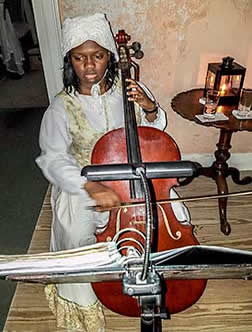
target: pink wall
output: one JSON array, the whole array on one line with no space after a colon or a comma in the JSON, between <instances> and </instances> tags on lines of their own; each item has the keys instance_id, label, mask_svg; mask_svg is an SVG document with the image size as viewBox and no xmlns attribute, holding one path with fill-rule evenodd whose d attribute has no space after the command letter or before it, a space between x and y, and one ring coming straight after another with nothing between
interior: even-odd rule
<instances>
[{"instance_id":1,"label":"pink wall","mask_svg":"<svg viewBox=\"0 0 252 332\"><path fill-rule=\"evenodd\" d=\"M142 45L145 55L144 59L140 61L141 71L141 80L149 86L163 108L167 111L168 119L167 131L172 135L179 145L182 154L201 153L210 153L214 151L220 131L214 128L206 128L189 122L173 112L170 106L171 99L178 93L196 87L203 87L208 63L213 62L220 62L223 57L228 55L234 57L235 61L248 68L244 87L252 87L252 0L246 0L161 0L154 0L150 1L142 0L129 1L123 0L59 0L62 20L67 16L86 15L98 12L106 13L115 34L118 29L125 29L132 37L132 41L139 41ZM232 151L237 153L252 152L252 145L247 144L251 133L242 132L233 135L232 144Z\"/></svg>"}]
</instances>

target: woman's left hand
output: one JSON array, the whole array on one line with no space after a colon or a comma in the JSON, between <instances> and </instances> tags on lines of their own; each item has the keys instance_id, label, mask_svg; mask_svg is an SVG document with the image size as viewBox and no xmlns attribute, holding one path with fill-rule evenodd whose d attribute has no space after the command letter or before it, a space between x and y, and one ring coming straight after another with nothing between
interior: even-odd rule
<instances>
[{"instance_id":1,"label":"woman's left hand","mask_svg":"<svg viewBox=\"0 0 252 332\"><path fill-rule=\"evenodd\" d=\"M155 109L156 108L156 104L149 98L142 88L138 85L136 81L132 79L127 79L126 81L128 82L127 89L128 100L131 101L138 103L140 107L141 107L147 111L151 111Z\"/></svg>"}]
</instances>

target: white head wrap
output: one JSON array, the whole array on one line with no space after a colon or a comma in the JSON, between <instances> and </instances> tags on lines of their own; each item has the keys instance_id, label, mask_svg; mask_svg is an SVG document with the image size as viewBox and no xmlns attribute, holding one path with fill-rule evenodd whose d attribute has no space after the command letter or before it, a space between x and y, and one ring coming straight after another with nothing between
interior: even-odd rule
<instances>
[{"instance_id":1,"label":"white head wrap","mask_svg":"<svg viewBox=\"0 0 252 332\"><path fill-rule=\"evenodd\" d=\"M64 21L62 29L62 48L63 58L67 53L67 52L76 47L88 40L95 41L99 45L108 50L114 53L116 59L118 62L118 55L113 35L111 30L110 25L104 14L97 13L93 15L85 17L86 16L79 16L71 18L68 18Z\"/></svg>"}]
</instances>

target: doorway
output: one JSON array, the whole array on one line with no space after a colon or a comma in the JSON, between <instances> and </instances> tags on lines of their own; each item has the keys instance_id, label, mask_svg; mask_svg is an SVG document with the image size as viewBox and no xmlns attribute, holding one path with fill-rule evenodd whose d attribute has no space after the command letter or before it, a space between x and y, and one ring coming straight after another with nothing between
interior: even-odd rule
<instances>
[{"instance_id":1,"label":"doorway","mask_svg":"<svg viewBox=\"0 0 252 332\"><path fill-rule=\"evenodd\" d=\"M1 2L1 11L2 39L0 54L0 86L1 92L0 105L0 109L16 109L18 110L30 108L43 107L48 107L48 99L39 45L35 25L34 14L30 0L6 0Z\"/></svg>"}]
</instances>

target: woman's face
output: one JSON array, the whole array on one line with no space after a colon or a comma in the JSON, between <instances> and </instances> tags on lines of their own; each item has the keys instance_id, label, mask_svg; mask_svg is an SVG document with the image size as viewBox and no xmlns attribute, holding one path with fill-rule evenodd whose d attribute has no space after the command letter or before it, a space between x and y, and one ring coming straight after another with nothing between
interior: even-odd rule
<instances>
[{"instance_id":1,"label":"woman's face","mask_svg":"<svg viewBox=\"0 0 252 332\"><path fill-rule=\"evenodd\" d=\"M79 46L71 50L71 58L72 64L76 74L80 80L80 92L86 94L90 94L92 85L98 83L103 77L107 67L110 56L109 51L98 45L96 42L88 40ZM104 88L104 82L101 82L101 88Z\"/></svg>"}]
</instances>

